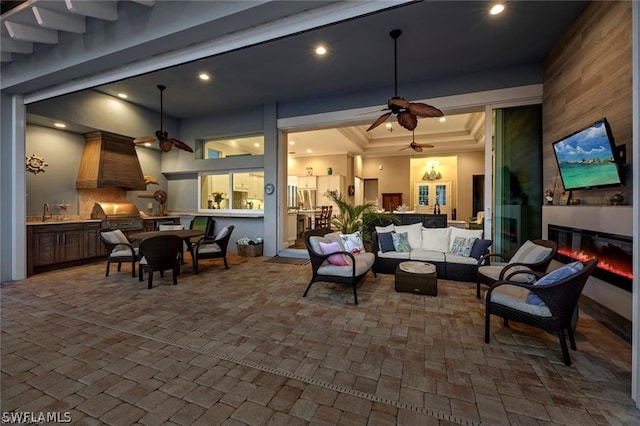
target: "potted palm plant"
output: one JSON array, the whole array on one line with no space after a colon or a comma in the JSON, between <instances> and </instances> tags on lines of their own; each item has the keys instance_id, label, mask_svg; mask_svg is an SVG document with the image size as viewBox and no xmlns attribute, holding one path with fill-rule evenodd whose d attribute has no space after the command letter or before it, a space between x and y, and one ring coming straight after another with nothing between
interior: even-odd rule
<instances>
[{"instance_id":1,"label":"potted palm plant","mask_svg":"<svg viewBox=\"0 0 640 426\"><path fill-rule=\"evenodd\" d=\"M327 191L324 195L331 199L339 209L339 215L331 220L331 225L343 234L351 234L359 230L364 241L370 238L370 227L375 223L387 222L388 223L399 223L399 218L393 214L389 213L379 212L377 206L372 203L367 203L359 205L353 205L346 200L342 194L335 191Z\"/></svg>"}]
</instances>

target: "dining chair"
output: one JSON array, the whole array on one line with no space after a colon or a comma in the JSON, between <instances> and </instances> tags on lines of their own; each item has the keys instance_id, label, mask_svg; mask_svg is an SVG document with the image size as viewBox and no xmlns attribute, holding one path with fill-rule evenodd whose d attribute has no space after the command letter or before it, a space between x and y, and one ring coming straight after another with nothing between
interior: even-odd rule
<instances>
[{"instance_id":1,"label":"dining chair","mask_svg":"<svg viewBox=\"0 0 640 426\"><path fill-rule=\"evenodd\" d=\"M133 246L124 233L118 229L114 230L108 229L99 229L99 236L105 246L108 253L105 277L109 275L111 263L117 263L117 271L121 272L121 266L123 262L130 262L132 267L131 275L135 278L135 265L138 260L138 248Z\"/></svg>"},{"instance_id":2,"label":"dining chair","mask_svg":"<svg viewBox=\"0 0 640 426\"><path fill-rule=\"evenodd\" d=\"M222 258L224 263L225 269L228 269L228 265L226 256L228 244L232 233L234 229L234 225L229 225L231 226L224 227L213 237L207 237L201 238L192 250L193 269L197 275L199 271L199 262L201 259Z\"/></svg>"},{"instance_id":3,"label":"dining chair","mask_svg":"<svg viewBox=\"0 0 640 426\"><path fill-rule=\"evenodd\" d=\"M166 235L159 235L146 238L141 241L139 249L140 262L139 273L139 281L143 281L144 270L148 270L148 288L152 289L153 271L159 271L162 278L165 270L172 270L173 278L173 284L177 286L177 277L180 271L180 255L183 245L183 240L179 236L168 234Z\"/></svg>"}]
</instances>

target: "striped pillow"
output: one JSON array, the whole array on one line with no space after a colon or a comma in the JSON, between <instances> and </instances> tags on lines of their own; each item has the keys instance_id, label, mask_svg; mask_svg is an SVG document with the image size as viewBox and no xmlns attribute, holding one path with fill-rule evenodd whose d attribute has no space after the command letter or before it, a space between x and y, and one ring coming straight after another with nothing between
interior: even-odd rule
<instances>
[{"instance_id":1,"label":"striped pillow","mask_svg":"<svg viewBox=\"0 0 640 426\"><path fill-rule=\"evenodd\" d=\"M515 263L519 263L530 264L537 263L543 260L552 252L551 248L538 245L528 240L527 240L517 251L511 259L510 258L509 264Z\"/></svg>"}]
</instances>

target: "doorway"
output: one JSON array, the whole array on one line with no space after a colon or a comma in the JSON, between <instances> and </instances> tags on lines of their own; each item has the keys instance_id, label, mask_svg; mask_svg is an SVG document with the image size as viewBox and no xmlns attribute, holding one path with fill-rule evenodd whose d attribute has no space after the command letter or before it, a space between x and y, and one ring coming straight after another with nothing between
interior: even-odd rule
<instances>
[{"instance_id":1,"label":"doorway","mask_svg":"<svg viewBox=\"0 0 640 426\"><path fill-rule=\"evenodd\" d=\"M485 175L472 175L472 216L477 217L479 211L485 211L484 201L485 189Z\"/></svg>"}]
</instances>

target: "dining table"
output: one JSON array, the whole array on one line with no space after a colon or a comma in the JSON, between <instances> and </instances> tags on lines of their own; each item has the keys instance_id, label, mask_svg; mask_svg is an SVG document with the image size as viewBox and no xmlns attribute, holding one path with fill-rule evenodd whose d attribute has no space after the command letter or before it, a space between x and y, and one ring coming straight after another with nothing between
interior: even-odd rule
<instances>
[{"instance_id":1,"label":"dining table","mask_svg":"<svg viewBox=\"0 0 640 426\"><path fill-rule=\"evenodd\" d=\"M141 241L147 238L164 235L175 235L183 239L190 253L193 245L191 241L192 238L204 236L204 231L200 230L173 230L153 231L149 231L133 233L128 235L129 241ZM184 263L184 254L185 253L181 252L181 263Z\"/></svg>"}]
</instances>

